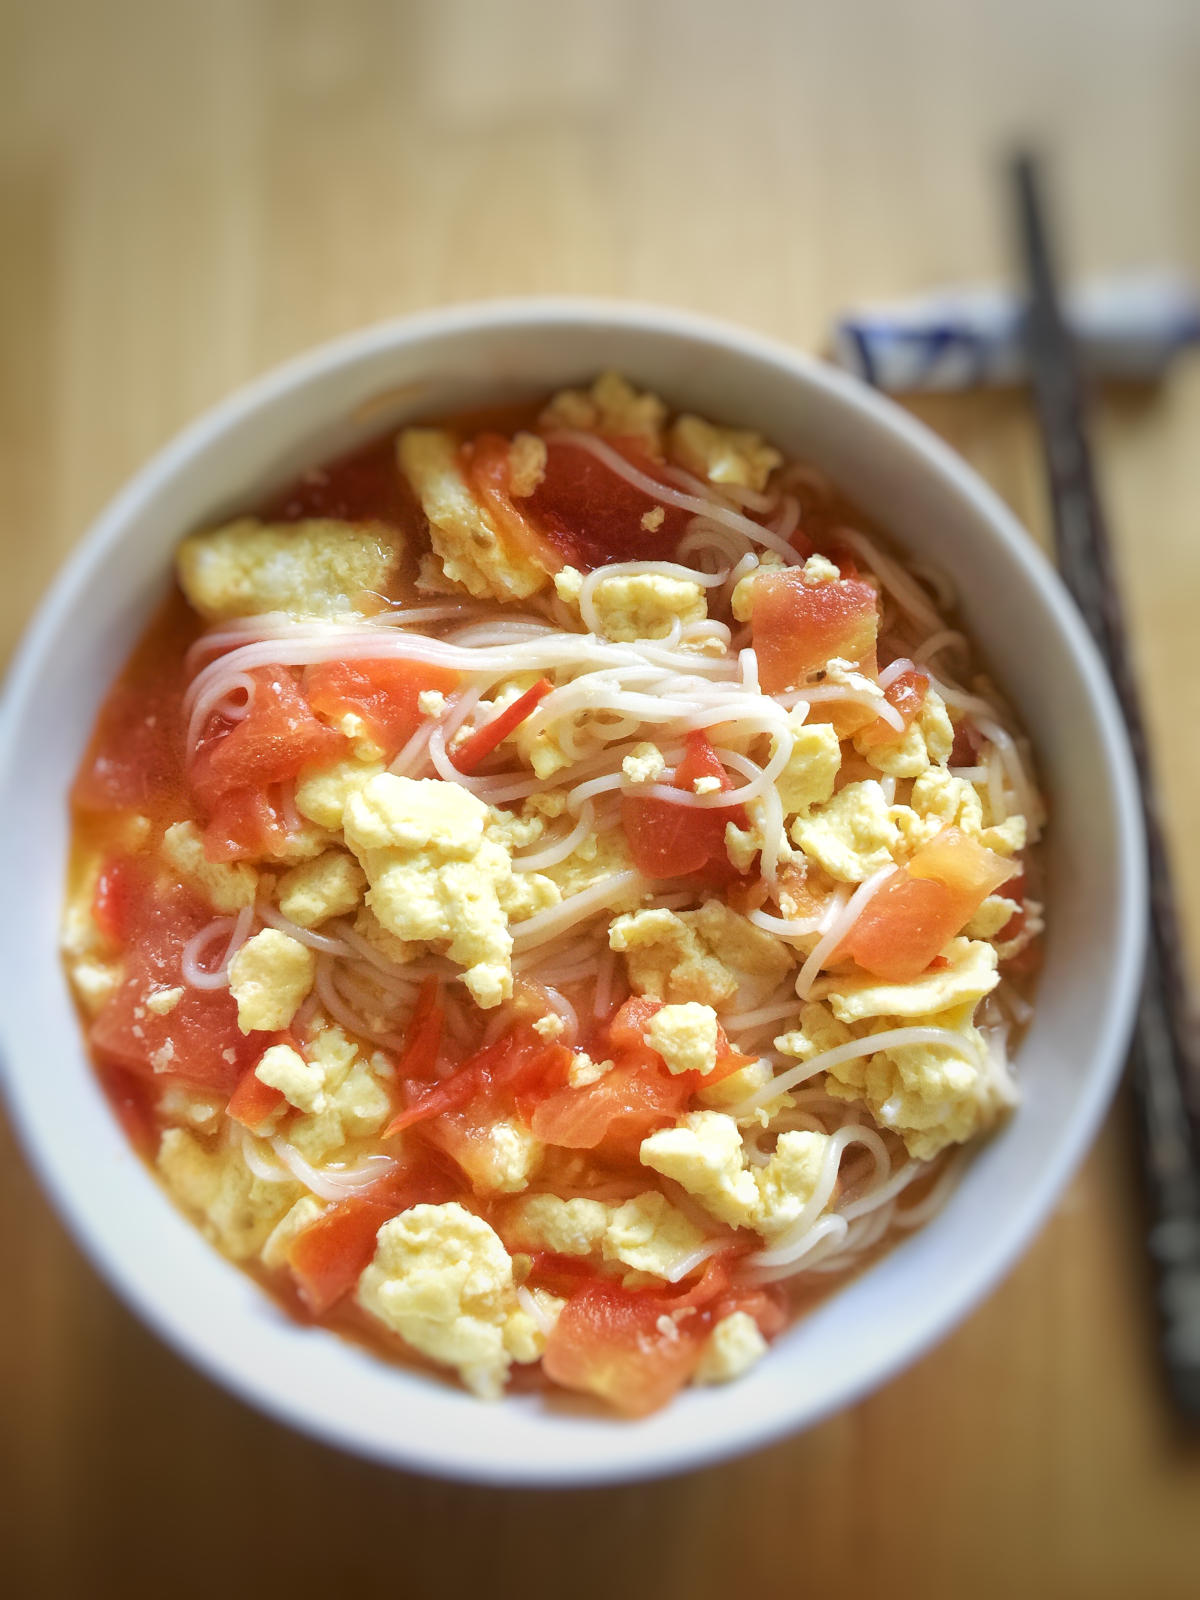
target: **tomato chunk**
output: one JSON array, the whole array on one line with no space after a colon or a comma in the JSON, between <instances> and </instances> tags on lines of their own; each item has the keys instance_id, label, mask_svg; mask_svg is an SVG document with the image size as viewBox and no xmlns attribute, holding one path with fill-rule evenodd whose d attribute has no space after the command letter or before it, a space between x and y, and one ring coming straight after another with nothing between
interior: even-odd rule
<instances>
[{"instance_id":1,"label":"tomato chunk","mask_svg":"<svg viewBox=\"0 0 1200 1600\"><path fill-rule=\"evenodd\" d=\"M694 1313L670 1322L669 1332L662 1319L670 1315L671 1303L666 1297L624 1289L617 1285L595 1281L582 1283L572 1294L548 1338L542 1364L547 1375L561 1387L597 1395L626 1416L644 1416L665 1405L694 1372L710 1327L707 1319Z\"/></svg>"},{"instance_id":2,"label":"tomato chunk","mask_svg":"<svg viewBox=\"0 0 1200 1600\"><path fill-rule=\"evenodd\" d=\"M283 803L282 786L276 785L269 790L242 788L234 789L223 795L213 805L208 822L203 831L205 853L211 861L224 861L285 855L292 830Z\"/></svg>"},{"instance_id":3,"label":"tomato chunk","mask_svg":"<svg viewBox=\"0 0 1200 1600\"><path fill-rule=\"evenodd\" d=\"M555 441L548 445L544 477L531 496L517 502L524 516L532 523L542 544L550 546L556 553L555 568L566 563L585 571L616 562L672 558L692 513L663 504L663 519L656 527L647 528L642 520L662 502L633 485L580 445ZM653 480L657 468L633 440L607 439L607 443L632 465Z\"/></svg>"},{"instance_id":4,"label":"tomato chunk","mask_svg":"<svg viewBox=\"0 0 1200 1600\"><path fill-rule=\"evenodd\" d=\"M333 1205L294 1238L287 1252L287 1259L302 1298L310 1311L317 1315L324 1313L351 1290L373 1257L378 1231L400 1208L393 1200L355 1197Z\"/></svg>"},{"instance_id":5,"label":"tomato chunk","mask_svg":"<svg viewBox=\"0 0 1200 1600\"><path fill-rule=\"evenodd\" d=\"M518 1104L530 1096L538 1097L562 1081L569 1054L562 1047L542 1040L531 1028L518 1026L462 1063L452 1074L431 1087L406 1085L409 1104L384 1130L385 1138L414 1125L459 1110L480 1099Z\"/></svg>"},{"instance_id":6,"label":"tomato chunk","mask_svg":"<svg viewBox=\"0 0 1200 1600\"><path fill-rule=\"evenodd\" d=\"M457 686L460 677L454 670L416 661L392 660L360 661L328 661L306 669L303 690L312 709L323 717L333 718L351 711L362 717L374 741L382 747L385 759L390 762L426 720L418 704L421 693L432 690L449 695Z\"/></svg>"},{"instance_id":7,"label":"tomato chunk","mask_svg":"<svg viewBox=\"0 0 1200 1600\"><path fill-rule=\"evenodd\" d=\"M242 1075L226 1107L227 1114L252 1132L263 1126L287 1101L280 1090L261 1081L252 1065Z\"/></svg>"},{"instance_id":8,"label":"tomato chunk","mask_svg":"<svg viewBox=\"0 0 1200 1600\"><path fill-rule=\"evenodd\" d=\"M634 863L643 874L653 877L676 877L702 871L714 862L727 864L725 831L728 821L745 828L748 819L742 805L710 807L688 806L661 799L630 794L622 798L622 822ZM695 779L716 778L725 792L734 787L707 735L700 729L687 734L685 755L676 769L674 786L684 793L694 793Z\"/></svg>"},{"instance_id":9,"label":"tomato chunk","mask_svg":"<svg viewBox=\"0 0 1200 1600\"><path fill-rule=\"evenodd\" d=\"M545 1142L567 1148L594 1149L603 1143L615 1147L613 1154L633 1150L650 1133L679 1117L694 1089L694 1074L669 1075L656 1055L643 1049L640 1055L632 1053L594 1083L576 1088L568 1086L546 1096L532 1111L531 1126L534 1135Z\"/></svg>"},{"instance_id":10,"label":"tomato chunk","mask_svg":"<svg viewBox=\"0 0 1200 1600\"><path fill-rule=\"evenodd\" d=\"M903 728L899 731L881 716L857 733L856 740L859 744L873 747L895 743L902 739L923 706L930 682L926 674L914 668L906 670L893 679L884 691L885 699L903 718Z\"/></svg>"},{"instance_id":11,"label":"tomato chunk","mask_svg":"<svg viewBox=\"0 0 1200 1600\"><path fill-rule=\"evenodd\" d=\"M348 747L344 737L318 720L291 674L281 667L262 667L249 672L256 689L248 714L240 721L228 723L207 735L191 766L191 784L198 797L210 810L225 795L234 790L259 790L295 779L306 765L331 765Z\"/></svg>"},{"instance_id":12,"label":"tomato chunk","mask_svg":"<svg viewBox=\"0 0 1200 1600\"><path fill-rule=\"evenodd\" d=\"M917 852L907 866L882 885L863 910L836 955L850 957L874 975L891 982L909 982L927 969L948 941L960 933L986 897L1016 872L1014 865L955 828L946 828Z\"/></svg>"},{"instance_id":13,"label":"tomato chunk","mask_svg":"<svg viewBox=\"0 0 1200 1600\"><path fill-rule=\"evenodd\" d=\"M242 1035L237 1025L237 1006L228 990L195 990L182 982L181 960L184 947L193 935L213 920L211 910L181 887L158 888L144 875L127 906L129 936L124 953L125 978L98 1013L91 1029L92 1043L99 1052L133 1072L161 1080L177 1078L226 1097L232 1094L250 1061L261 1052L263 1035ZM183 995L171 1011L159 1016L146 1005L147 996L155 990L183 986Z\"/></svg>"},{"instance_id":14,"label":"tomato chunk","mask_svg":"<svg viewBox=\"0 0 1200 1600\"><path fill-rule=\"evenodd\" d=\"M868 583L844 578L825 583L806 584L798 567L769 572L757 578L752 589L752 628L761 685L766 694L775 694L803 686L807 676L835 658L858 662L874 655L879 615L875 590Z\"/></svg>"}]
</instances>

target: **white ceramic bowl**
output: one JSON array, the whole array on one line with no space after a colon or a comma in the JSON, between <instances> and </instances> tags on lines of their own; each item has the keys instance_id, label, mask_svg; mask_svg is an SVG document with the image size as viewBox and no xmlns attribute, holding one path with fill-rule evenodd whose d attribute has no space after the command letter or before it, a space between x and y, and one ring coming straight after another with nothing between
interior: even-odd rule
<instances>
[{"instance_id":1,"label":"white ceramic bowl","mask_svg":"<svg viewBox=\"0 0 1200 1600\"><path fill-rule=\"evenodd\" d=\"M80 1244L126 1301L176 1348L232 1391L284 1421L368 1457L422 1471L494 1483L564 1485L626 1480L700 1465L800 1428L864 1395L948 1332L1009 1268L1051 1209L1093 1136L1118 1074L1133 1008L1141 957L1144 891L1140 821L1122 724L1098 658L1048 562L976 475L912 418L849 378L758 336L676 312L617 303L534 300L455 308L369 329L297 359L220 404L166 447L106 509L58 579L33 623L10 677L0 730L0 877L11 897L0 927L0 1032L11 1110L48 1193ZM294 1325L174 1209L130 1150L91 1074L55 949L67 833L66 792L101 699L166 581L176 539L394 421L577 382L612 366L681 405L760 429L787 452L816 462L913 554L935 559L958 580L967 625L1033 737L1050 806L1047 956L1036 1015L1017 1063L1025 1100L1009 1127L975 1154L959 1190L941 1215L783 1335L755 1371L731 1387L686 1391L665 1412L637 1422L602 1420L525 1397L484 1405L444 1382L391 1366L325 1332Z\"/></svg>"}]
</instances>

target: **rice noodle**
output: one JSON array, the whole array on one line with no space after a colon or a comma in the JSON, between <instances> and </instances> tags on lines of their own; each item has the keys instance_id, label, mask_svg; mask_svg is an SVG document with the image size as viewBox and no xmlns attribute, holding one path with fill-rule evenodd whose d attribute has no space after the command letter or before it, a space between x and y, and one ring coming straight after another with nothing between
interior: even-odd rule
<instances>
[{"instance_id":1,"label":"rice noodle","mask_svg":"<svg viewBox=\"0 0 1200 1600\"><path fill-rule=\"evenodd\" d=\"M857 887L844 906L822 930L822 937L805 961L797 978L795 987L797 996L803 999L807 997L815 980L825 963L847 936L864 908L883 885L900 870L894 865L890 864L879 870Z\"/></svg>"},{"instance_id":2,"label":"rice noodle","mask_svg":"<svg viewBox=\"0 0 1200 1600\"><path fill-rule=\"evenodd\" d=\"M335 1202L363 1193L378 1184L382 1179L398 1169L400 1162L384 1155L370 1155L354 1167L345 1168L331 1167L317 1168L307 1161L294 1146L280 1135L274 1135L269 1142L272 1150L295 1179L321 1198Z\"/></svg>"},{"instance_id":3,"label":"rice noodle","mask_svg":"<svg viewBox=\"0 0 1200 1600\"><path fill-rule=\"evenodd\" d=\"M968 1036L953 1030L924 1026L895 1028L847 1041L775 1076L772 1081L729 1109L730 1114L738 1118L747 1116L794 1086L851 1060L889 1050L919 1045L937 1046L958 1051L969 1045Z\"/></svg>"},{"instance_id":4,"label":"rice noodle","mask_svg":"<svg viewBox=\"0 0 1200 1600\"><path fill-rule=\"evenodd\" d=\"M181 952L180 969L184 983L191 988L202 991L214 991L229 987L229 963L250 936L255 914L255 907L243 907L236 917L217 917L190 938ZM201 954L221 938L226 938L226 945L220 961L215 968L207 968L201 964Z\"/></svg>"}]
</instances>

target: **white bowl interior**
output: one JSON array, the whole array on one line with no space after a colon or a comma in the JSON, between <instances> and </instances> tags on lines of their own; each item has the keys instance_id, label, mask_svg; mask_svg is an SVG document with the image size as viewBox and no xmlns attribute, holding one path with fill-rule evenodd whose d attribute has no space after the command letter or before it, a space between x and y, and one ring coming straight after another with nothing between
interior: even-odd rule
<instances>
[{"instance_id":1,"label":"white bowl interior","mask_svg":"<svg viewBox=\"0 0 1200 1600\"><path fill-rule=\"evenodd\" d=\"M294 362L208 414L157 457L103 515L42 608L11 677L0 744L0 880L21 886L27 913L0 924L0 1035L14 1115L48 1190L80 1241L127 1300L171 1342L222 1382L287 1421L368 1456L422 1470L500 1483L581 1483L630 1478L696 1465L808 1423L866 1391L942 1335L1007 1268L1047 1213L1092 1135L1118 1072L1136 988L1144 913L1140 829L1123 735L1103 673L1047 562L974 475L909 417L842 376L763 340L675 313L574 302L531 302L451 311L371 330ZM976 1154L953 1201L938 1218L788 1331L751 1376L725 1389L688 1391L667 1411L638 1423L612 1422L527 1396L488 1407L433 1379L385 1365L329 1334L292 1325L244 1275L220 1258L163 1196L127 1145L92 1077L55 951L67 826L64 796L101 699L165 581L175 540L186 530L248 503L309 465L397 421L581 380L611 366L695 411L759 428L782 448L822 466L907 550L940 563L958 583L966 623L1032 736L1053 816L1047 839L1050 914L1039 1006L1017 1063L1026 1099L1010 1127Z\"/></svg>"}]
</instances>

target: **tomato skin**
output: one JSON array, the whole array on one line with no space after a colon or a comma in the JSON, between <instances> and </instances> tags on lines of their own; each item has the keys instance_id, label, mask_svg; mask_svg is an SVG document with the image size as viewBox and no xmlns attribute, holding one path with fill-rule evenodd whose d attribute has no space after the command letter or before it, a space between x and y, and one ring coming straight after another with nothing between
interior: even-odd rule
<instances>
[{"instance_id":1,"label":"tomato skin","mask_svg":"<svg viewBox=\"0 0 1200 1600\"><path fill-rule=\"evenodd\" d=\"M110 943L123 946L129 942L135 930L138 904L145 893L146 868L137 858L126 855L117 855L108 858L102 865L93 895L92 910L93 917L101 932Z\"/></svg>"},{"instance_id":2,"label":"tomato skin","mask_svg":"<svg viewBox=\"0 0 1200 1600\"><path fill-rule=\"evenodd\" d=\"M502 711L476 730L452 755L451 759L458 771L468 775L518 726L530 716L542 699L551 692L554 686L548 679L542 678Z\"/></svg>"},{"instance_id":3,"label":"tomato skin","mask_svg":"<svg viewBox=\"0 0 1200 1600\"><path fill-rule=\"evenodd\" d=\"M752 592L752 631L763 692L775 694L804 686L806 678L836 657L855 662L874 657L878 623L877 596L872 586L856 579L843 578L826 583L806 584L799 567L767 572L756 579Z\"/></svg>"},{"instance_id":4,"label":"tomato skin","mask_svg":"<svg viewBox=\"0 0 1200 1600\"><path fill-rule=\"evenodd\" d=\"M749 821L741 804L724 807L687 806L656 798L625 794L622 799L622 823L635 866L647 877L674 878L725 867L737 878L728 861L725 844L725 827L730 821L743 828ZM716 777L725 791L734 787L707 735L700 729L687 734L685 755L676 769L674 784L682 793L694 793L693 784L697 778Z\"/></svg>"},{"instance_id":5,"label":"tomato skin","mask_svg":"<svg viewBox=\"0 0 1200 1600\"><path fill-rule=\"evenodd\" d=\"M190 780L197 797L210 812L231 791L261 790L294 780L307 765L330 765L347 751L348 740L316 718L291 673L280 667L262 667L248 673L256 684L253 702L245 718L206 734L191 765Z\"/></svg>"},{"instance_id":6,"label":"tomato skin","mask_svg":"<svg viewBox=\"0 0 1200 1600\"><path fill-rule=\"evenodd\" d=\"M382 747L385 760L390 762L426 720L418 704L420 694L428 690L449 694L458 686L459 674L451 669L414 661L391 660L365 661L328 661L308 667L302 683L309 706L321 716L330 718L353 711L362 717L375 741Z\"/></svg>"},{"instance_id":7,"label":"tomato skin","mask_svg":"<svg viewBox=\"0 0 1200 1600\"><path fill-rule=\"evenodd\" d=\"M868 903L834 957L849 956L874 976L893 982L908 982L925 972L946 944L960 932L986 898L1018 869L955 828L946 828L920 849L909 863L883 884Z\"/></svg>"}]
</instances>

